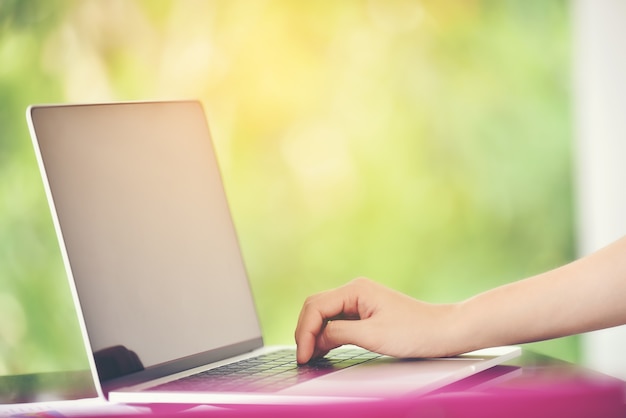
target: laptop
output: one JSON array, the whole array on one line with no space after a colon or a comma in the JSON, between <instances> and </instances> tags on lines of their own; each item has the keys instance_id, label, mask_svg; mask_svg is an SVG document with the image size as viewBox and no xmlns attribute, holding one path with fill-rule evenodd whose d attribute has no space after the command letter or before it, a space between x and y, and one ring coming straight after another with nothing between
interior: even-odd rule
<instances>
[{"instance_id":1,"label":"laptop","mask_svg":"<svg viewBox=\"0 0 626 418\"><path fill-rule=\"evenodd\" d=\"M98 395L111 401L129 403L276 404L373 400L431 391L521 355L519 347L499 347L442 359L393 359L350 346L333 350L323 359L309 365L297 366L293 346L265 346L204 111L200 101L181 101L29 106L27 119L57 233Z\"/></svg>"}]
</instances>

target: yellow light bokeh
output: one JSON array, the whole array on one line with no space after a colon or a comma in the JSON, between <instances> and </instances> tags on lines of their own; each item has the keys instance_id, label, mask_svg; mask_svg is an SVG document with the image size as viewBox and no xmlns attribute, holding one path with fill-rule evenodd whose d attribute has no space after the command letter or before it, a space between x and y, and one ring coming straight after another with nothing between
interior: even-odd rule
<instances>
[{"instance_id":1,"label":"yellow light bokeh","mask_svg":"<svg viewBox=\"0 0 626 418\"><path fill-rule=\"evenodd\" d=\"M398 1L365 0L298 2L283 0L171 0L50 1L0 2L0 203L0 228L0 294L11 298L12 312L24 312L24 328L10 328L13 347L0 340L0 374L83 367L84 362L65 282L23 115L27 104L46 102L89 102L199 98L205 105L267 342L289 343L302 300L310 293L337 286L357 275L366 275L414 296L435 302L459 300L487 288L559 265L574 256L570 168L569 18L567 1ZM567 339L540 346L559 357L577 359L576 340Z\"/></svg>"}]
</instances>

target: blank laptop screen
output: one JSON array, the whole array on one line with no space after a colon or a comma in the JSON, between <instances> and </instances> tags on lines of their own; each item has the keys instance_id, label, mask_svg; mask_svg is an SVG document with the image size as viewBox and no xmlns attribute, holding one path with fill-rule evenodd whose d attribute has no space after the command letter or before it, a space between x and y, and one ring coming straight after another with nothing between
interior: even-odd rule
<instances>
[{"instance_id":1,"label":"blank laptop screen","mask_svg":"<svg viewBox=\"0 0 626 418\"><path fill-rule=\"evenodd\" d=\"M57 218L57 229L61 232L68 266L76 287L93 352L119 344L135 352L146 367L243 341L260 338L261 333L202 106L197 102L169 102L37 107L30 108L32 124Z\"/></svg>"}]
</instances>

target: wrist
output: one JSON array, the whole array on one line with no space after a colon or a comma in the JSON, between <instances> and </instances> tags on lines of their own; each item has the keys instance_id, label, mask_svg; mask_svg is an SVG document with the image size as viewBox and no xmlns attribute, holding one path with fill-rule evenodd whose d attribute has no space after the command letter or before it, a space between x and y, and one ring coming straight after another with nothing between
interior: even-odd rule
<instances>
[{"instance_id":1,"label":"wrist","mask_svg":"<svg viewBox=\"0 0 626 418\"><path fill-rule=\"evenodd\" d=\"M460 302L459 303L445 304L430 305L429 311L433 314L429 319L432 334L426 344L427 357L448 357L457 355L469 351L468 341L471 341L471 336L467 331ZM424 334L417 337L424 340Z\"/></svg>"},{"instance_id":2,"label":"wrist","mask_svg":"<svg viewBox=\"0 0 626 418\"><path fill-rule=\"evenodd\" d=\"M479 336L477 330L472 327L472 321L465 302L456 303L445 305L447 310L444 320L442 330L444 330L445 352L445 356L452 356L482 348Z\"/></svg>"}]
</instances>

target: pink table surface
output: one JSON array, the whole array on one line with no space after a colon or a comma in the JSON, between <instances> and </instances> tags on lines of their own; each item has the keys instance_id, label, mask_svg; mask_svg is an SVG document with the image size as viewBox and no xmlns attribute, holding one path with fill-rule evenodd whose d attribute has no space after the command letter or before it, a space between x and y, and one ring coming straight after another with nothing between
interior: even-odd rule
<instances>
[{"instance_id":1,"label":"pink table surface","mask_svg":"<svg viewBox=\"0 0 626 418\"><path fill-rule=\"evenodd\" d=\"M194 410L192 406L159 404L150 406L151 412L125 415L132 418L178 416L191 417L275 417L279 418L338 417L431 417L435 418L474 417L486 418L497 417L515 418L520 417L576 418L581 417L605 418L626 417L626 382L544 356L525 351L520 358L488 370L431 393L423 395L407 396L373 402L314 405L233 406L216 409ZM47 398L70 399L87 396L94 391L87 371L82 374L73 374L66 376L39 376L33 375L0 377L0 403L26 402L44 392ZM88 417L109 417L111 412L105 407L100 410L89 411ZM28 416L47 417L58 417L63 415L34 414ZM116 417L123 417L117 410Z\"/></svg>"}]
</instances>

